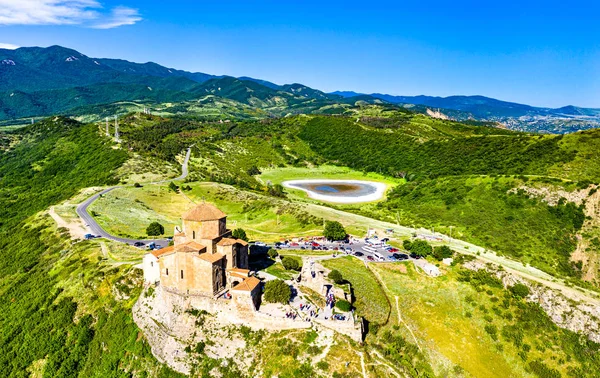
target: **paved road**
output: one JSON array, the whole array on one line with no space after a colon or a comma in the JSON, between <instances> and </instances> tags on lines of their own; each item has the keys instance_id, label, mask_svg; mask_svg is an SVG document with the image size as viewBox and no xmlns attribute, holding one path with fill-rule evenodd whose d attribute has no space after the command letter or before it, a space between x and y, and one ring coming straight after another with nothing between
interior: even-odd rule
<instances>
[{"instance_id":1,"label":"paved road","mask_svg":"<svg viewBox=\"0 0 600 378\"><path fill-rule=\"evenodd\" d=\"M163 247L167 246L169 244L169 240L165 239L133 239L118 237L110 234L103 229L87 211L88 207L97 199L101 196L121 186L113 186L102 191L94 195L76 207L76 212L85 224L90 233L108 239L133 245L134 243L139 242L146 244L153 242L158 246ZM184 180L188 174L188 163L191 152L191 145L187 151L182 167L182 174L177 178L155 182L158 183L163 183L178 180Z\"/></svg>"}]
</instances>

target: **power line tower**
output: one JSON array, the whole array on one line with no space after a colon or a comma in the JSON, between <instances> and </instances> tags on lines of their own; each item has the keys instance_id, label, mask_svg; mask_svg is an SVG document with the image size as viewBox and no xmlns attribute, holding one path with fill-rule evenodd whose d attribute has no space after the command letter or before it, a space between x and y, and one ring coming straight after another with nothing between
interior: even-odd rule
<instances>
[{"instance_id":1,"label":"power line tower","mask_svg":"<svg viewBox=\"0 0 600 378\"><path fill-rule=\"evenodd\" d=\"M115 138L116 142L120 143L120 137L118 129L118 117L119 116L115 115Z\"/></svg>"}]
</instances>

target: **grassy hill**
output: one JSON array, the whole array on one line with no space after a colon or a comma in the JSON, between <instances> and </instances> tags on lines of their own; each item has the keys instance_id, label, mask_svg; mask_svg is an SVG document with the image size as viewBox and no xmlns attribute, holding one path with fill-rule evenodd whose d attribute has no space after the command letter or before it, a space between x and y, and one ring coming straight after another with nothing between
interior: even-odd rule
<instances>
[{"instance_id":1,"label":"grassy hill","mask_svg":"<svg viewBox=\"0 0 600 378\"><path fill-rule=\"evenodd\" d=\"M81 188L115 182L113 171L125 161L126 155L121 151L112 149L107 140L99 137L95 126L82 124L63 118L53 118L13 133L18 142L8 151L0 154L0 203L3 209L0 227L0 352L0 369L5 377L23 377L42 372L46 376L76 377L81 375L102 377L115 376L146 369L168 376L173 372L159 365L149 352L147 344L136 336L138 331L131 318L131 300L117 300L110 290L112 284L119 285L128 299L138 289L129 266L112 267L101 263L100 248L86 243L72 244L65 229L58 229L49 216L36 216L39 212L76 194Z\"/></svg>"}]
</instances>

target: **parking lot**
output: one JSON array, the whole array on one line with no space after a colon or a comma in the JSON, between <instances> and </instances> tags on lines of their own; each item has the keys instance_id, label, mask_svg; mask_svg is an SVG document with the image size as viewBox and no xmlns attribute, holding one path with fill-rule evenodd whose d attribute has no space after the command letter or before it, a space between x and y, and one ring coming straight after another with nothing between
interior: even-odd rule
<instances>
[{"instance_id":1,"label":"parking lot","mask_svg":"<svg viewBox=\"0 0 600 378\"><path fill-rule=\"evenodd\" d=\"M407 254L380 241L371 239L368 241L364 239L351 238L346 242L332 242L324 240L307 241L291 242L293 241L269 244L257 242L256 245L270 247L280 251L292 250L315 251L329 251L334 255L346 254L347 255L353 255L362 260L372 262L388 262L409 260L416 257L412 257Z\"/></svg>"}]
</instances>

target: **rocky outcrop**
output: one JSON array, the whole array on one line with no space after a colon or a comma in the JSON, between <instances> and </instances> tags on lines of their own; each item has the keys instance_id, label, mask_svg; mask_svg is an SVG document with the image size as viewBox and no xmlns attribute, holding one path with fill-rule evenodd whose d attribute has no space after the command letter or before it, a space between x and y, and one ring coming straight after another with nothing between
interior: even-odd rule
<instances>
[{"instance_id":1,"label":"rocky outcrop","mask_svg":"<svg viewBox=\"0 0 600 378\"><path fill-rule=\"evenodd\" d=\"M579 303L569 299L555 290L500 269L498 265L486 264L478 260L473 260L462 265L469 270L478 270L483 269L495 275L502 280L505 287L509 287L519 283L526 285L530 289L530 294L524 299L530 302L538 303L556 325L562 328L575 332L584 334L591 340L600 343L600 306L597 306L585 303Z\"/></svg>"},{"instance_id":2,"label":"rocky outcrop","mask_svg":"<svg viewBox=\"0 0 600 378\"><path fill-rule=\"evenodd\" d=\"M159 286L151 286L145 288L133 308L133 319L144 334L151 348L153 355L160 361L167 364L176 371L189 375L199 354L192 352L199 343L204 345L202 354L214 359L233 359L237 367L249 366L253 357L251 351L246 350L246 342L239 329L243 326L256 330L278 331L289 329L309 329L314 325L308 321L288 319L284 317L275 316L266 312L254 311L238 307L234 301L200 296L185 296L170 292Z\"/></svg>"}]
</instances>

